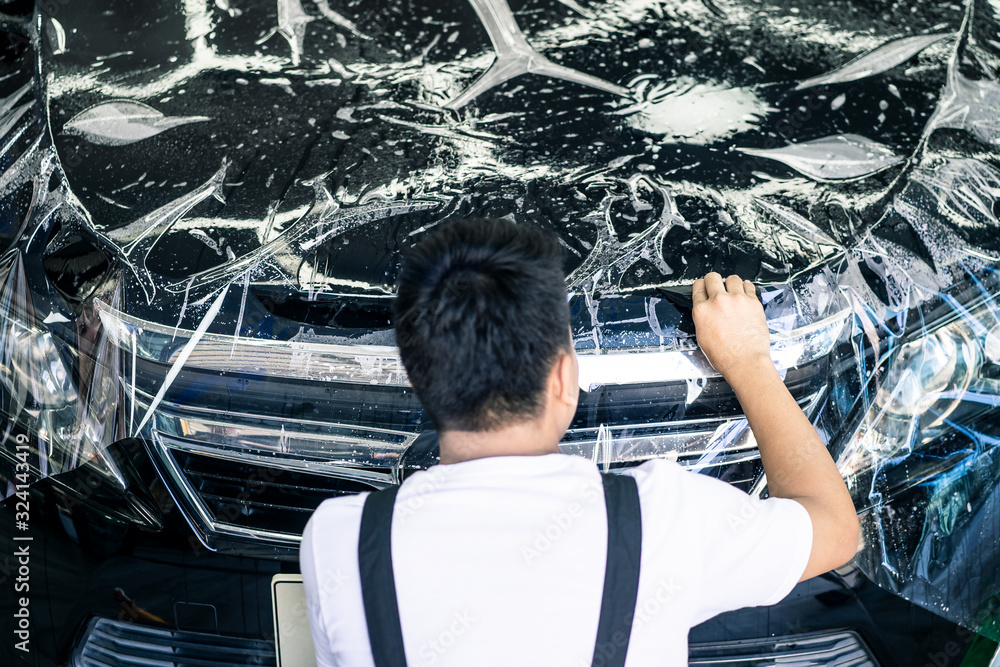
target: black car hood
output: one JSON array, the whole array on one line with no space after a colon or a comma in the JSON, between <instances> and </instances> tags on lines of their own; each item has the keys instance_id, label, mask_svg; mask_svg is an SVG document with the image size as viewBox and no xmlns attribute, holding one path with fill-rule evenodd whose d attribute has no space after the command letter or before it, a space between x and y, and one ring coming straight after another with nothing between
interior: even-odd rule
<instances>
[{"instance_id":1,"label":"black car hood","mask_svg":"<svg viewBox=\"0 0 1000 667\"><path fill-rule=\"evenodd\" d=\"M982 252L996 246L992 213L954 226L941 214L927 230L916 221L932 208L969 205L949 194L965 186L993 191L996 179L987 150L998 132L995 117L972 118L963 111L971 100L1000 93L985 71L997 57L988 40L977 41L975 27L995 27L990 8L922 3L899 15L866 3L610 3L536 2L508 5L502 0L438 3L280 1L276 3L168 2L127 5L72 2L49 20L43 58L51 132L73 195L135 285L128 309L165 323L197 325L201 310L183 310L191 295L207 295L230 283L244 283L264 302L311 301L328 295L391 296L401 250L446 216L505 216L556 230L565 243L569 289L582 295L656 295L656 287L684 286L709 270L737 273L768 285L800 285L791 316L799 326L843 307L839 289L846 281L874 304L910 297L896 293L915 277L935 290L950 283L951 233ZM897 257L897 266L853 271L835 261L867 252ZM375 315L334 326L361 331L387 327L385 316Z\"/></svg>"}]
</instances>

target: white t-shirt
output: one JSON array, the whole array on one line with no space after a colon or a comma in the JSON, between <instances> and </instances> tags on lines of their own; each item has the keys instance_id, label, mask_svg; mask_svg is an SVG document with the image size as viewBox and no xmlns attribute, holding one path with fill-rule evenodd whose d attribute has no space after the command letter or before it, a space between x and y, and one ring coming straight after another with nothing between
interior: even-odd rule
<instances>
[{"instance_id":1,"label":"white t-shirt","mask_svg":"<svg viewBox=\"0 0 1000 667\"><path fill-rule=\"evenodd\" d=\"M578 456L554 455L495 457L435 467L413 474L399 489L392 523L392 560L408 666L589 666L592 662L602 596L607 545L607 518L600 475L593 463ZM812 525L806 509L791 499L756 499L723 482L685 470L675 463L655 459L626 472L637 480L642 516L642 546L639 591L626 665L686 665L688 628L726 610L778 602L791 591L805 569L811 549ZM304 532L300 559L318 665L373 666L358 570L358 537L365 494L326 500L315 512Z\"/></svg>"}]
</instances>

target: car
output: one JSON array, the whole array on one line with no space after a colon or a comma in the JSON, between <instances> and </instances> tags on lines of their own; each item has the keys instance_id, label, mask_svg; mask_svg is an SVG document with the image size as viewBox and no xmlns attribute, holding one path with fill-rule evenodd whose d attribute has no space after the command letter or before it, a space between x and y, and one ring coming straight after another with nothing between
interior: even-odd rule
<instances>
[{"instance_id":1,"label":"car","mask_svg":"<svg viewBox=\"0 0 1000 667\"><path fill-rule=\"evenodd\" d=\"M773 361L842 470L862 521L862 541L851 565L800 585L779 606L727 613L691 630L691 664L958 665L991 654L1000 635L1000 411L1000 202L1000 47L996 6L986 2L894 4L842 0L802 4L773 0L414 0L184 0L41 0L4 4L0 98L0 369L3 617L4 665L276 664L271 579L296 573L301 530L321 499L391 486L437 461L432 426L410 389L393 342L391 305L401 252L449 217L503 217L555 231L563 244L581 386L580 407L561 447L611 472L663 457L762 497L768 492L755 442L735 395L696 347L689 286L709 269L738 274L757 283L771 330Z\"/></svg>"}]
</instances>

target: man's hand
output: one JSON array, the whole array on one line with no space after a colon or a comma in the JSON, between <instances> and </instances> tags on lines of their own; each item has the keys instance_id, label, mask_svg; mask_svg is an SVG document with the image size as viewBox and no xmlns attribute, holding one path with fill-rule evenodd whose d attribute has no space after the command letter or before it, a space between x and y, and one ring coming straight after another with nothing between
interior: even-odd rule
<instances>
[{"instance_id":1,"label":"man's hand","mask_svg":"<svg viewBox=\"0 0 1000 667\"><path fill-rule=\"evenodd\" d=\"M813 544L809 561L801 579L807 579L839 566L853 557L857 546L858 522L850 495L841 476L820 437L784 385L770 359L768 330L762 306L754 295L754 285L734 275L724 281L719 273L709 273L704 279L696 281L693 290L693 314L698 342L714 368L722 374L736 393L756 440L767 479L769 496L794 499L808 511L813 527Z\"/></svg>"},{"instance_id":2,"label":"man's hand","mask_svg":"<svg viewBox=\"0 0 1000 667\"><path fill-rule=\"evenodd\" d=\"M724 280L719 273L712 272L694 283L692 295L693 305L692 315L695 323L698 343L713 367L727 379L740 367L755 366L761 363L770 364L769 335L763 309L755 294L755 286L749 281L745 281L733 274Z\"/></svg>"}]
</instances>

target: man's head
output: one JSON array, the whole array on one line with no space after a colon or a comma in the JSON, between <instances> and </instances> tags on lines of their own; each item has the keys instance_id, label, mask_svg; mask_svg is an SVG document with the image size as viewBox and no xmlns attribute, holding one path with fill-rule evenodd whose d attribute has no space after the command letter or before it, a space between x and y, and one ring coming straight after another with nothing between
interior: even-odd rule
<instances>
[{"instance_id":1,"label":"man's head","mask_svg":"<svg viewBox=\"0 0 1000 667\"><path fill-rule=\"evenodd\" d=\"M395 328L400 353L415 392L440 431L491 431L539 417L545 411L547 387L556 362L572 353L561 248L555 236L536 228L500 220L476 219L445 223L412 249L404 259L394 311Z\"/></svg>"}]
</instances>

